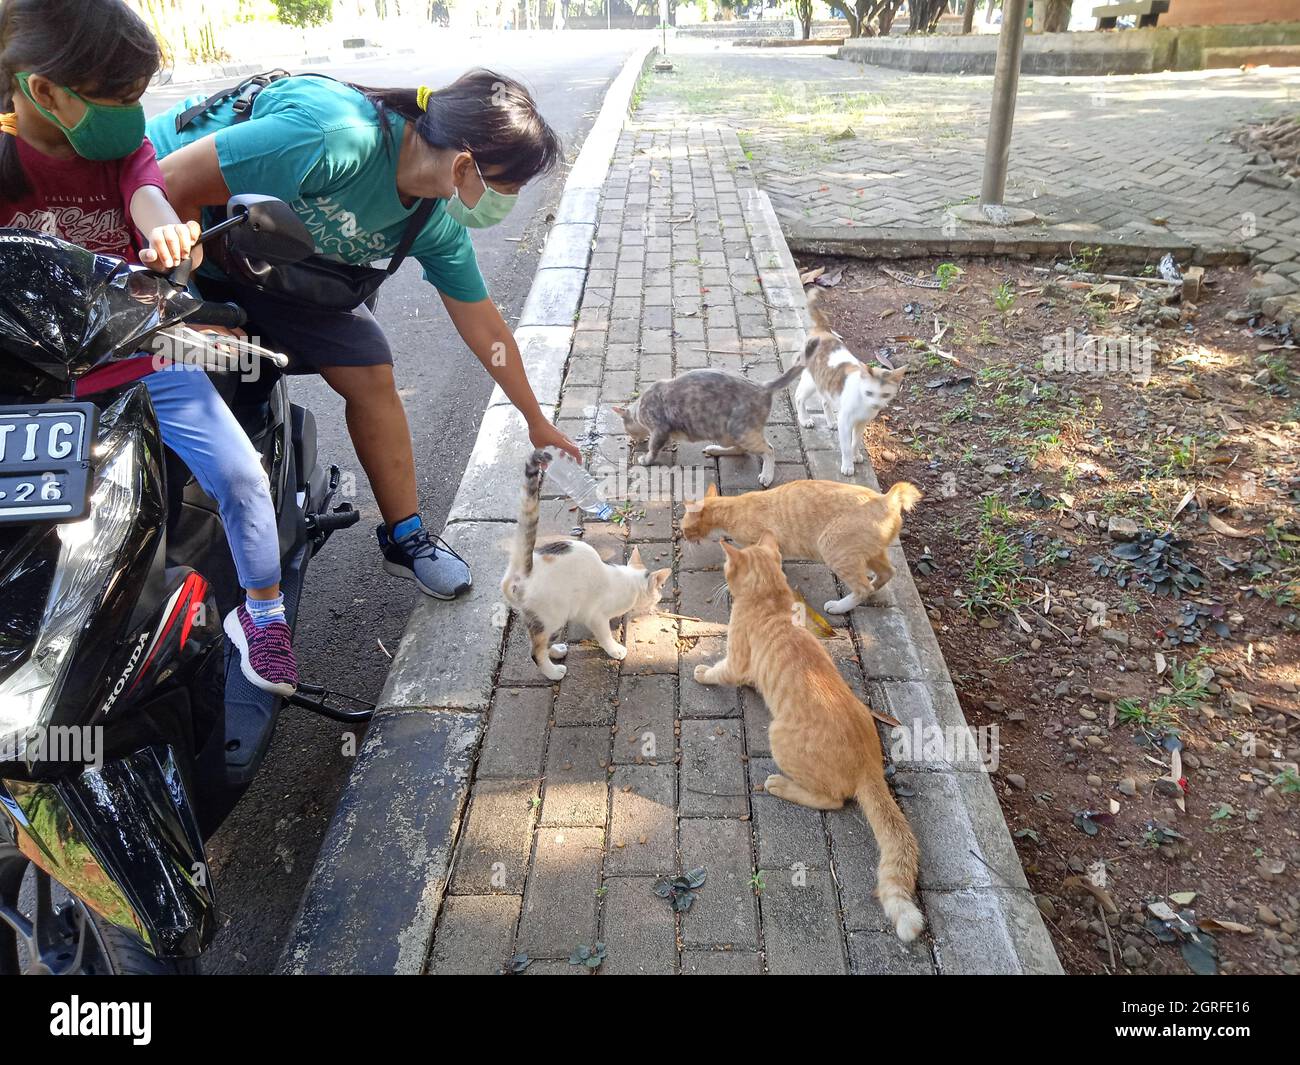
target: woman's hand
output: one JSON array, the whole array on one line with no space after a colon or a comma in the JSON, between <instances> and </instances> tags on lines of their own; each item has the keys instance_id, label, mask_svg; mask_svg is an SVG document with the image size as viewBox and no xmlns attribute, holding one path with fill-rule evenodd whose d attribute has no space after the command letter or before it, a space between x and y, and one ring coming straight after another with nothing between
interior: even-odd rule
<instances>
[{"instance_id":1,"label":"woman's hand","mask_svg":"<svg viewBox=\"0 0 1300 1065\"><path fill-rule=\"evenodd\" d=\"M556 448L567 453L575 460L581 464L582 456L578 446L564 433L548 421L541 420L529 425L529 436L534 447L539 449Z\"/></svg>"},{"instance_id":2,"label":"woman's hand","mask_svg":"<svg viewBox=\"0 0 1300 1065\"><path fill-rule=\"evenodd\" d=\"M158 271L169 271L178 266L193 254L195 268L201 263L201 248L195 244L201 230L198 222L191 221L187 223L180 222L161 225L151 230L148 235L148 246L140 251L140 263Z\"/></svg>"}]
</instances>

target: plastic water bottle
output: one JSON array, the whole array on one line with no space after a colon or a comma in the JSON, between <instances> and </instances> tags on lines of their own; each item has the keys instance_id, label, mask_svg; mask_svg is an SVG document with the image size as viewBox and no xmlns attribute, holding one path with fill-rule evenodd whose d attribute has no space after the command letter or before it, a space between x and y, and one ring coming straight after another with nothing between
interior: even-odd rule
<instances>
[{"instance_id":1,"label":"plastic water bottle","mask_svg":"<svg viewBox=\"0 0 1300 1065\"><path fill-rule=\"evenodd\" d=\"M546 479L556 486L585 512L602 521L610 519L614 508L603 499L598 484L585 468L566 456L562 455L551 462L546 471Z\"/></svg>"}]
</instances>

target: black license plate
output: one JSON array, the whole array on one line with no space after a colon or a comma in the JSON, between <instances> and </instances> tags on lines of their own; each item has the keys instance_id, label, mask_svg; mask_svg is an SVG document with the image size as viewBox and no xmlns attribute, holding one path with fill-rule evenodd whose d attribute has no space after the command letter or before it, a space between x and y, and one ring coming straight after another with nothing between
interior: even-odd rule
<instances>
[{"instance_id":1,"label":"black license plate","mask_svg":"<svg viewBox=\"0 0 1300 1065\"><path fill-rule=\"evenodd\" d=\"M23 406L0 406L0 525L75 521L87 515L92 475L90 456L95 437L96 408L90 403L66 403Z\"/></svg>"}]
</instances>

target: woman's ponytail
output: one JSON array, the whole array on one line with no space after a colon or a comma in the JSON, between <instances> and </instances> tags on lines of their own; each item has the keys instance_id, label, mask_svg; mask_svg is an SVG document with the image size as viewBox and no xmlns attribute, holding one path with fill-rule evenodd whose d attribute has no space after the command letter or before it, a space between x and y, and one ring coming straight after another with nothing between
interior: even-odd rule
<instances>
[{"instance_id":1,"label":"woman's ponytail","mask_svg":"<svg viewBox=\"0 0 1300 1065\"><path fill-rule=\"evenodd\" d=\"M541 115L529 91L520 82L483 68L469 71L444 88L429 90L359 88L383 116L393 112L413 123L416 133L431 147L471 152L479 166L489 170L492 178L508 185L521 185L554 167L562 156L562 141Z\"/></svg>"}]
</instances>

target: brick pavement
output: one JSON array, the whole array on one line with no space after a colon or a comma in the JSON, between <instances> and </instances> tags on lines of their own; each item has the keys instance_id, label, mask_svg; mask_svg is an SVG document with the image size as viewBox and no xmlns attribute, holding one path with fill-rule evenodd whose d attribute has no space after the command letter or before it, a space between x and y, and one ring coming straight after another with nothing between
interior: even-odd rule
<instances>
[{"instance_id":1,"label":"brick pavement","mask_svg":"<svg viewBox=\"0 0 1300 1065\"><path fill-rule=\"evenodd\" d=\"M1241 125L1300 108L1300 70L1263 68L1248 72L1218 71L1091 78L1025 77L1020 81L1006 202L1033 208L1044 224L1015 229L1018 236L1047 235L1060 226L1082 241L1124 243L1171 234L1208 253L1242 248L1260 269L1277 275L1260 295L1287 298L1300 284L1300 188L1282 179L1228 139ZM807 231L944 230L947 208L974 199L980 187L992 78L923 75L835 60L827 51L801 49L795 54L678 41L670 50L677 69L650 82L638 117L646 128L674 128L685 110L704 130L719 125L737 130L788 234Z\"/></svg>"},{"instance_id":2,"label":"brick pavement","mask_svg":"<svg viewBox=\"0 0 1300 1065\"><path fill-rule=\"evenodd\" d=\"M516 952L530 956L529 974L576 971L566 961L578 944L606 943L605 973L759 973L934 972L928 939L904 948L892 935L874 897L875 851L870 832L856 807L823 815L754 790L773 768L767 743L767 713L753 692L698 686L692 675L695 663L721 656L727 609L712 599L722 577L720 548L678 544L672 503L634 502L626 526L588 522L585 537L609 557L621 559L636 545L649 566L672 565L675 576L661 609L700 618L633 617L621 635L630 652L622 664L610 661L592 642L571 643L565 680L548 684L527 657L527 635L512 621L428 970L435 973L495 972ZM737 138L726 130L634 131L623 134L609 179L558 417L568 433L597 442L601 457L616 463L626 455L623 434L600 435L601 410L628 399L649 382L692 367L718 365L768 379L802 346L802 319L771 237L759 223L753 178ZM923 680L927 665L896 644L905 622L889 589L878 603L837 621L829 648L854 689L888 706L890 688ZM777 479L838 475L832 437L797 428L788 392L777 399L769 430L778 450ZM680 444L675 458L730 493L755 489L758 464L746 459L705 460L697 445ZM678 915L653 892L654 879L704 865L708 878L690 912ZM824 566L787 565L792 581L815 604L840 593ZM566 532L573 519L563 500L543 507L543 529ZM878 652L870 678L863 673L861 651Z\"/></svg>"}]
</instances>

